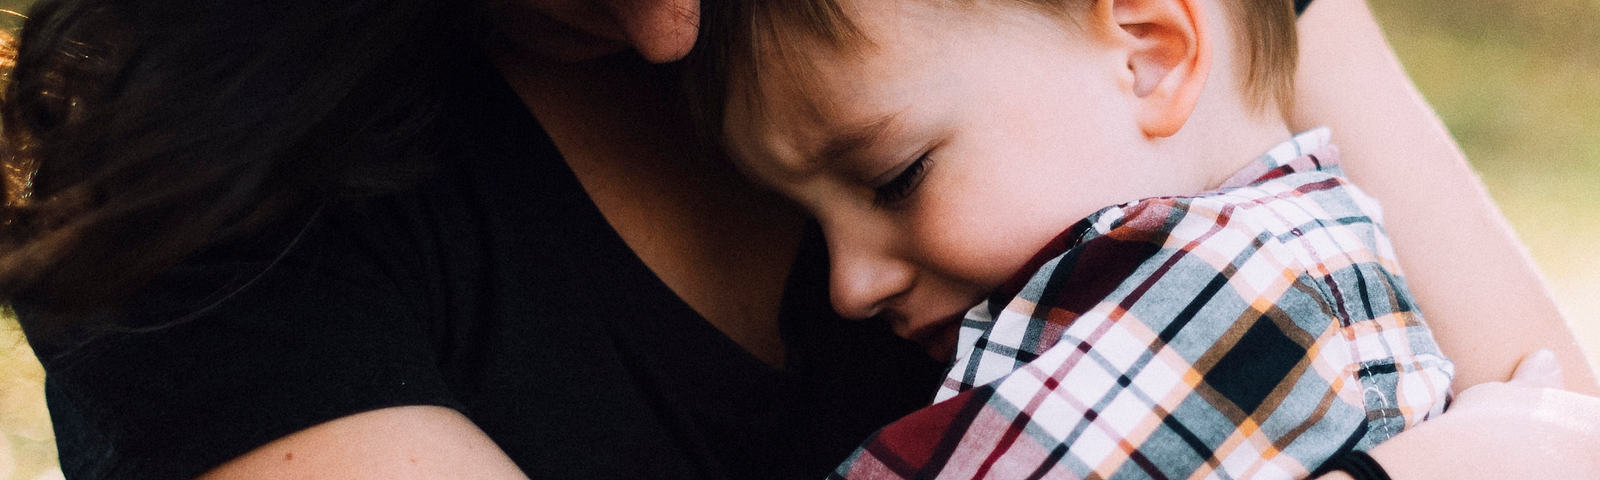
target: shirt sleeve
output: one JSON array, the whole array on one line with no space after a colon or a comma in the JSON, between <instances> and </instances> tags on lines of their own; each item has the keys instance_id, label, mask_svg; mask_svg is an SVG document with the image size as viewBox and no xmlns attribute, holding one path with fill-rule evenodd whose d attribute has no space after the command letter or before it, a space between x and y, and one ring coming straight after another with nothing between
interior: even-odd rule
<instances>
[{"instance_id":1,"label":"shirt sleeve","mask_svg":"<svg viewBox=\"0 0 1600 480\"><path fill-rule=\"evenodd\" d=\"M284 242L261 241L268 248L203 255L175 268L138 299L113 329L67 342L33 341L47 372L46 391L67 478L170 479L191 478L270 441L326 421L364 411L402 405L439 405L458 408L436 365L434 351L417 307L386 261L337 222L328 222ZM25 323L29 313L18 307Z\"/></svg>"},{"instance_id":2,"label":"shirt sleeve","mask_svg":"<svg viewBox=\"0 0 1600 480\"><path fill-rule=\"evenodd\" d=\"M1306 8L1308 7L1312 0L1295 0L1294 4L1296 13L1296 15L1303 14Z\"/></svg>"}]
</instances>

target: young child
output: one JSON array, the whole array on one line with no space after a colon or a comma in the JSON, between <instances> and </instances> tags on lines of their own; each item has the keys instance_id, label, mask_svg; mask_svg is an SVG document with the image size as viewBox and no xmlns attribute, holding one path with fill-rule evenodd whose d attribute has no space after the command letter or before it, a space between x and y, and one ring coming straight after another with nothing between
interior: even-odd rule
<instances>
[{"instance_id":1,"label":"young child","mask_svg":"<svg viewBox=\"0 0 1600 480\"><path fill-rule=\"evenodd\" d=\"M1286 0L791 0L744 4L718 54L727 58L720 130L735 161L752 178L791 198L814 214L828 237L834 306L846 317L885 319L902 335L953 361L938 402L880 431L836 471L838 478L1288 478L1317 474L1329 460L1365 449L1444 409L1453 367L1440 353L1405 287L1374 201L1344 179L1325 128L1291 136L1285 121L1295 60L1292 5Z\"/></svg>"}]
</instances>

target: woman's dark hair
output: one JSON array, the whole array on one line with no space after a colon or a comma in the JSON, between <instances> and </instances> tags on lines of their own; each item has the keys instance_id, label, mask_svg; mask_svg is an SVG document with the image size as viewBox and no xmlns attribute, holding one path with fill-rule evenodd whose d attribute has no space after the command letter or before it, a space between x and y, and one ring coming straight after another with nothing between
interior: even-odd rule
<instances>
[{"instance_id":1,"label":"woman's dark hair","mask_svg":"<svg viewBox=\"0 0 1600 480\"><path fill-rule=\"evenodd\" d=\"M201 249L279 222L306 221L317 206L342 197L375 194L403 187L421 177L437 150L436 117L445 58L459 43L462 4L434 0L43 0L30 9L18 41L5 44L15 60L0 99L0 158L7 204L0 208L0 301L25 304L35 313L29 334L77 329L87 313L114 307L177 261Z\"/></svg>"}]
</instances>

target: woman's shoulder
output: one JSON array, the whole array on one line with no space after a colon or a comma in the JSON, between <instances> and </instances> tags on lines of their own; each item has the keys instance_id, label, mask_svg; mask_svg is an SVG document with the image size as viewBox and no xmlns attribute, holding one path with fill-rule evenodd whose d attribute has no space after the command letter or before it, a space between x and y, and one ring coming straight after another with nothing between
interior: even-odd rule
<instances>
[{"instance_id":1,"label":"woman's shoulder","mask_svg":"<svg viewBox=\"0 0 1600 480\"><path fill-rule=\"evenodd\" d=\"M135 478L188 478L267 441L339 416L395 404L454 405L454 399L436 369L426 326L407 291L386 279L385 262L358 242L339 238L340 222L326 219L310 227L279 232L207 250L170 269L109 317L107 325L60 341L30 338L50 376L47 385L64 470L70 475L99 471ZM26 321L28 309L19 305L19 312Z\"/></svg>"}]
</instances>

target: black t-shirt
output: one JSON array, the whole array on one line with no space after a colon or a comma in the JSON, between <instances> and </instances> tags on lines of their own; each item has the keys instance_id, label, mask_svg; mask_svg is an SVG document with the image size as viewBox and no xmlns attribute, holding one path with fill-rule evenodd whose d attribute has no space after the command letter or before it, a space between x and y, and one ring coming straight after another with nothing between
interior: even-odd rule
<instances>
[{"instance_id":1,"label":"black t-shirt","mask_svg":"<svg viewBox=\"0 0 1600 480\"><path fill-rule=\"evenodd\" d=\"M872 431L929 401L942 368L878 322L850 322L837 317L828 305L826 256L813 229L793 269L783 303L782 332L788 349L787 368L774 369L748 354L676 297L632 252L604 220L527 109L488 63L477 58L457 70L444 118L448 138L442 165L433 180L405 194L329 208L306 228L293 225L196 256L175 268L144 296L128 321L148 331L107 334L77 347L39 342L36 349L48 371L46 391L67 478L188 479L271 440L334 418L394 405L442 405L463 411L532 478L822 478Z\"/></svg>"}]
</instances>

